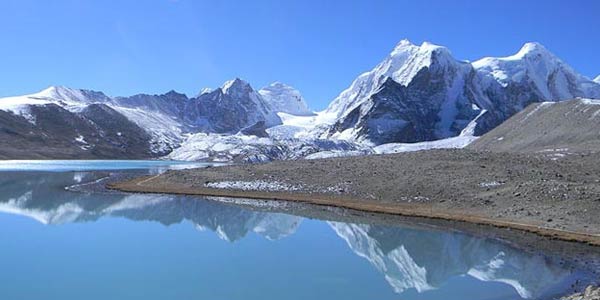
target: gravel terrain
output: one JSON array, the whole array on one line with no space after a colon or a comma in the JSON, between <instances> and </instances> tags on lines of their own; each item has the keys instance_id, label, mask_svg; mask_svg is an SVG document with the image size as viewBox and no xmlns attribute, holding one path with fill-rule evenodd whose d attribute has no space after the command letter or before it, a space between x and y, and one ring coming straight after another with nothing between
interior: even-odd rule
<instances>
[{"instance_id":1,"label":"gravel terrain","mask_svg":"<svg viewBox=\"0 0 600 300\"><path fill-rule=\"evenodd\" d=\"M288 200L368 211L466 221L521 229L566 240L577 240L600 246L600 175L599 154L575 154L558 158L541 154L516 154L462 150L435 150L396 154L295 161L285 161L262 164L228 166L166 172L158 176L140 178L125 182L112 184L111 188L136 192L154 192Z\"/></svg>"},{"instance_id":2,"label":"gravel terrain","mask_svg":"<svg viewBox=\"0 0 600 300\"><path fill-rule=\"evenodd\" d=\"M556 103L549 102L532 104L483 136L468 146L468 148L479 150L487 150L497 152L539 152L550 156L559 157L584 152L598 152L600 148L600 100L575 99Z\"/></svg>"}]
</instances>

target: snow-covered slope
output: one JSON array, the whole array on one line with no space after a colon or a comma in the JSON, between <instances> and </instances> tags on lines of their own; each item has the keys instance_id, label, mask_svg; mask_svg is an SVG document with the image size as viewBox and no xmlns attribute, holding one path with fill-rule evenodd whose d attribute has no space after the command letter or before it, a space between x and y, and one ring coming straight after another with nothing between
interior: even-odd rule
<instances>
[{"instance_id":1,"label":"snow-covered slope","mask_svg":"<svg viewBox=\"0 0 600 300\"><path fill-rule=\"evenodd\" d=\"M511 56L495 58L489 57L473 62L475 69L485 77L492 77L495 81L500 83L504 87L518 83L531 84L536 93L537 91L544 100L560 100L569 99L586 96L591 97L600 97L600 86L591 81L587 78L579 74L540 44L531 42L526 44L515 54Z\"/></svg>"},{"instance_id":2,"label":"snow-covered slope","mask_svg":"<svg viewBox=\"0 0 600 300\"><path fill-rule=\"evenodd\" d=\"M600 75L596 77L593 81L600 84Z\"/></svg>"},{"instance_id":3,"label":"snow-covered slope","mask_svg":"<svg viewBox=\"0 0 600 300\"><path fill-rule=\"evenodd\" d=\"M180 147L167 156L168 158L176 160L199 160L222 161L249 162L262 162L274 160L299 159L310 157L311 155L325 151L348 154L368 154L373 153L371 149L346 141L325 140L319 139L281 139L240 134L233 135L197 133L189 137Z\"/></svg>"},{"instance_id":4,"label":"snow-covered slope","mask_svg":"<svg viewBox=\"0 0 600 300\"><path fill-rule=\"evenodd\" d=\"M313 112L309 110L308 106L301 94L298 90L288 85L279 82L275 82L258 91L265 101L271 106L272 110L278 113L285 113L293 115L313 115Z\"/></svg>"},{"instance_id":5,"label":"snow-covered slope","mask_svg":"<svg viewBox=\"0 0 600 300\"><path fill-rule=\"evenodd\" d=\"M350 86L337 97L323 113L333 118L333 122L325 122L317 132L321 137L336 138L371 144L418 142L436 140L465 134L465 129L469 129L470 135L482 135L533 102L566 100L577 97L600 98L600 85L579 74L538 43L527 43L514 55L506 57L487 57L472 63L454 59L448 49L425 42L419 47L403 39L386 58L371 71L361 74Z\"/></svg>"},{"instance_id":6,"label":"snow-covered slope","mask_svg":"<svg viewBox=\"0 0 600 300\"><path fill-rule=\"evenodd\" d=\"M468 88L475 72L470 64L454 59L447 48L427 43L417 46L403 39L386 59L372 70L359 76L348 89L341 93L326 110L327 114L337 115L337 120L326 132L325 136L375 144L398 142L416 142L440 139L457 135L479 114L480 108L476 103L477 95Z\"/></svg>"},{"instance_id":7,"label":"snow-covered slope","mask_svg":"<svg viewBox=\"0 0 600 300\"><path fill-rule=\"evenodd\" d=\"M387 78L391 78L401 84L406 85L414 76L420 67L418 64L423 66L427 63L422 61L423 57L415 59L420 49L409 41L405 39L398 44L386 59L370 71L362 74L356 79L353 82L349 88L345 90L337 97L333 101L325 111L338 117L340 117L347 111L358 105L374 92Z\"/></svg>"},{"instance_id":8,"label":"snow-covered slope","mask_svg":"<svg viewBox=\"0 0 600 300\"><path fill-rule=\"evenodd\" d=\"M96 102L103 102L109 100L107 96L100 92L84 90L73 89L60 86L51 86L37 93L28 95L3 98L0 99L0 109L27 118L30 122L35 123L35 118L31 114L30 106L41 106L49 104L56 104L70 111L80 111L87 105Z\"/></svg>"}]
</instances>

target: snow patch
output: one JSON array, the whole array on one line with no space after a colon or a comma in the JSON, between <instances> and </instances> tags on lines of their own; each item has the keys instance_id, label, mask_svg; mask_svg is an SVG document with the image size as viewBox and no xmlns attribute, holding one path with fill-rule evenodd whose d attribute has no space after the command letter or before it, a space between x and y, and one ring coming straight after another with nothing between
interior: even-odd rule
<instances>
[{"instance_id":1,"label":"snow patch","mask_svg":"<svg viewBox=\"0 0 600 300\"><path fill-rule=\"evenodd\" d=\"M589 99L583 98L579 100L584 104L591 105L600 105L600 99Z\"/></svg>"},{"instance_id":2,"label":"snow patch","mask_svg":"<svg viewBox=\"0 0 600 300\"><path fill-rule=\"evenodd\" d=\"M76 137L75 140L76 142L84 144L88 144L85 140L83 136L81 135L80 135Z\"/></svg>"},{"instance_id":3,"label":"snow patch","mask_svg":"<svg viewBox=\"0 0 600 300\"><path fill-rule=\"evenodd\" d=\"M373 152L364 150L366 151L353 150L349 151L335 150L331 150L329 151L322 151L307 155L307 156L304 158L309 160L316 159L332 158L339 157L359 156L362 155L373 154Z\"/></svg>"},{"instance_id":4,"label":"snow patch","mask_svg":"<svg viewBox=\"0 0 600 300\"><path fill-rule=\"evenodd\" d=\"M276 191L296 191L304 189L301 185L293 185L277 181L271 181L257 180L255 181L227 181L213 182L205 183L204 186L209 188L224 189L231 189L249 191L267 191L271 192Z\"/></svg>"},{"instance_id":5,"label":"snow patch","mask_svg":"<svg viewBox=\"0 0 600 300\"><path fill-rule=\"evenodd\" d=\"M556 102L541 102L543 103L536 104L536 107L526 114L526 115L521 121L521 122L525 122L529 117L536 113L540 110L555 103Z\"/></svg>"},{"instance_id":6,"label":"snow patch","mask_svg":"<svg viewBox=\"0 0 600 300\"><path fill-rule=\"evenodd\" d=\"M374 152L378 154L383 154L418 151L425 150L438 149L442 149L463 148L465 147L477 139L479 137L471 136L458 136L445 139L433 141L414 143L392 143L380 145L373 148Z\"/></svg>"},{"instance_id":7,"label":"snow patch","mask_svg":"<svg viewBox=\"0 0 600 300\"><path fill-rule=\"evenodd\" d=\"M497 187L503 185L504 183L496 181L491 181L489 182L483 182L479 183L479 186L485 188Z\"/></svg>"}]
</instances>

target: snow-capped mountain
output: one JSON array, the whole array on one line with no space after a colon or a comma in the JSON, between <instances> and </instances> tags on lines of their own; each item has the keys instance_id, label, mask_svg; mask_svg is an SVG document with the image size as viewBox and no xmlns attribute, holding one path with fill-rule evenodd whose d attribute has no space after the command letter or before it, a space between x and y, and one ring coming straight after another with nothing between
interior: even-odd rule
<instances>
[{"instance_id":1,"label":"snow-capped mountain","mask_svg":"<svg viewBox=\"0 0 600 300\"><path fill-rule=\"evenodd\" d=\"M19 121L11 120L11 124L2 124L7 128L13 126L16 132L8 140L14 143L32 144L25 149L40 150L32 145L43 140L44 147L58 143L55 153L48 153L48 157L81 158L94 158L145 157L160 156L168 153L182 142L182 135L186 126L177 120L177 110L182 111L185 95L177 95L170 93L163 95L138 95L126 98L122 97L111 98L101 92L54 86L36 94L0 99L0 110L11 114L11 118L28 120L30 126L18 125ZM26 127L31 127L36 130L25 131ZM138 145L132 150L132 141ZM126 157L123 153L129 153Z\"/></svg>"},{"instance_id":2,"label":"snow-capped mountain","mask_svg":"<svg viewBox=\"0 0 600 300\"><path fill-rule=\"evenodd\" d=\"M596 77L593 81L599 83L600 83L600 75Z\"/></svg>"},{"instance_id":3,"label":"snow-capped mountain","mask_svg":"<svg viewBox=\"0 0 600 300\"><path fill-rule=\"evenodd\" d=\"M108 105L108 97L101 93L83 90L77 90L60 87L51 87L39 93L25 96L0 99L0 158L37 158L140 158L166 154L166 152L152 152L152 138L148 132L137 125Z\"/></svg>"},{"instance_id":4,"label":"snow-capped mountain","mask_svg":"<svg viewBox=\"0 0 600 300\"><path fill-rule=\"evenodd\" d=\"M56 104L71 111L80 111L88 104L96 102L105 102L110 99L101 92L73 89L60 86L51 86L37 93L29 95L10 97L0 99L0 110L11 112L16 115L24 117L34 124L36 119L31 115L30 110L31 106L41 106L49 104Z\"/></svg>"},{"instance_id":5,"label":"snow-capped mountain","mask_svg":"<svg viewBox=\"0 0 600 300\"><path fill-rule=\"evenodd\" d=\"M593 96L600 97L600 86L591 81L587 78L577 73L539 43L527 43L514 55L500 58L490 57L484 58L474 62L472 64L477 71L485 77L499 83L504 87L519 84L524 85L533 92L539 93L538 96L548 100L553 99L557 100L570 99L577 97ZM485 81L482 88L487 89Z\"/></svg>"},{"instance_id":6,"label":"snow-capped mountain","mask_svg":"<svg viewBox=\"0 0 600 300\"><path fill-rule=\"evenodd\" d=\"M487 57L471 63L455 59L447 48L426 42L418 46L403 39L383 61L370 71L362 74L323 111L312 113L299 91L285 84L276 82L257 91L248 83L236 77L215 89L206 88L193 98L173 91L160 95L141 94L128 97L110 97L100 92L62 87L52 87L35 94L0 99L0 147L0 158L138 158L163 156L171 153L170 157L180 159L231 159L243 161L261 161L273 159L293 159L327 155L361 154L402 151L432 147L462 147L535 102L568 100L576 97L600 98L600 76L593 81L579 74L540 44L527 42L516 54L505 57ZM449 138L453 140L432 142ZM24 152L19 149L32 149Z\"/></svg>"},{"instance_id":7,"label":"snow-capped mountain","mask_svg":"<svg viewBox=\"0 0 600 300\"><path fill-rule=\"evenodd\" d=\"M372 70L361 75L331 103L325 112L336 120L324 130L323 136L377 144L396 142L416 142L440 139L460 135L481 135L533 102L566 100L577 97L600 98L600 85L579 74L538 43L526 43L517 54L507 57L496 58L488 57L472 63L456 60L446 48L427 43L417 46L403 39L385 59Z\"/></svg>"},{"instance_id":8,"label":"snow-capped mountain","mask_svg":"<svg viewBox=\"0 0 600 300\"><path fill-rule=\"evenodd\" d=\"M215 132L229 134L234 134L243 131L251 135L282 122L266 100L245 81L235 79L225 83L222 87L190 99L185 95L173 91L160 95L140 94L128 97L110 97L100 92L62 87L51 87L34 94L0 99L0 127L5 128L0 134L5 137L0 145L0 157L13 158L140 158L161 156L169 153L183 142L188 134L200 132ZM33 149L30 154L15 148ZM279 101L286 100L280 96Z\"/></svg>"},{"instance_id":9,"label":"snow-capped mountain","mask_svg":"<svg viewBox=\"0 0 600 300\"><path fill-rule=\"evenodd\" d=\"M479 75L479 88L486 96L482 105L487 111L479 121L475 133L480 135L492 129L516 113L527 107L530 103L549 101L560 101L572 99L579 97L592 98L600 98L600 85L579 74L544 47L538 43L526 43L515 55L498 58L484 58L473 63Z\"/></svg>"},{"instance_id":10,"label":"snow-capped mountain","mask_svg":"<svg viewBox=\"0 0 600 300\"><path fill-rule=\"evenodd\" d=\"M280 82L274 82L268 86L264 87L258 91L260 94L275 112L301 116L306 115L312 115L314 114L309 108L301 94L298 90L290 86Z\"/></svg>"},{"instance_id":11,"label":"snow-capped mountain","mask_svg":"<svg viewBox=\"0 0 600 300\"><path fill-rule=\"evenodd\" d=\"M427 43L417 46L403 39L386 59L372 70L359 76L348 89L341 93L326 110L328 114L335 115L337 119L328 130L327 136L363 142L369 142L377 145L394 142L416 142L440 139L458 135L482 110L476 103L477 93L470 88L475 72L469 63L459 61L454 59L447 48Z\"/></svg>"},{"instance_id":12,"label":"snow-capped mountain","mask_svg":"<svg viewBox=\"0 0 600 300\"><path fill-rule=\"evenodd\" d=\"M206 131L212 132L233 134L247 127L255 125L258 123L264 124L265 128L280 124L281 120L268 102L246 82L238 78L227 82L220 88L208 93L203 93L196 98L192 99L190 104L186 109L186 120Z\"/></svg>"}]
</instances>

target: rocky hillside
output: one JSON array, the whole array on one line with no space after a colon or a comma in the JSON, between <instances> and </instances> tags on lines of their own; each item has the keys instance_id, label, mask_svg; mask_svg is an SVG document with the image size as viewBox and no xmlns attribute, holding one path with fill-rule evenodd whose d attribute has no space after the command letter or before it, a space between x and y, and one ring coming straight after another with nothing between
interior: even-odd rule
<instances>
[{"instance_id":1,"label":"rocky hillside","mask_svg":"<svg viewBox=\"0 0 600 300\"><path fill-rule=\"evenodd\" d=\"M545 152L560 156L567 153L596 151L600 150L600 100L580 99L568 100L570 101L534 103L502 124L481 137L467 147L474 149L505 152Z\"/></svg>"},{"instance_id":2,"label":"rocky hillside","mask_svg":"<svg viewBox=\"0 0 600 300\"><path fill-rule=\"evenodd\" d=\"M124 117L113 109L103 104L91 104L79 112L71 112L56 104L34 105L28 109L28 118L34 118L35 121L0 110L0 159L42 159L46 158L69 159L117 158L149 158L157 155L150 151L151 137L141 128Z\"/></svg>"}]
</instances>

